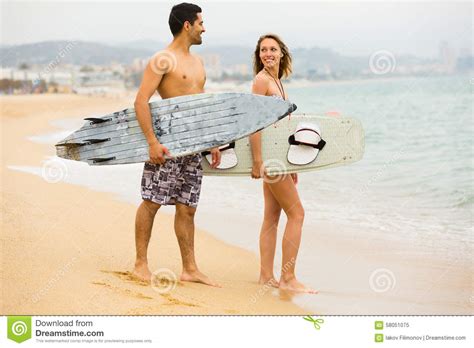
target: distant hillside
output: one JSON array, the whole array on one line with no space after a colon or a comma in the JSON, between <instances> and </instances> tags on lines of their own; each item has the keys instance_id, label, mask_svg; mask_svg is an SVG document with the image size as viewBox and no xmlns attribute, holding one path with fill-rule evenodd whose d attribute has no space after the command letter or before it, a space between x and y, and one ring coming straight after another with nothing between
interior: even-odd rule
<instances>
[{"instance_id":1,"label":"distant hillside","mask_svg":"<svg viewBox=\"0 0 474 348\"><path fill-rule=\"evenodd\" d=\"M18 67L21 63L36 64L48 64L55 59L59 53L63 52L62 62L80 65L91 64L106 65L114 61L125 64L130 64L134 58L148 58L158 50L163 49L166 43L149 40L141 40L119 44L109 45L101 43L78 41L74 42L66 41L51 41L20 45L0 47L1 66ZM317 48L310 49L297 49L292 52L296 66L305 70L329 63L338 65L346 63L354 58L345 58L330 50ZM204 45L192 47L194 52L201 54L215 54L220 56L221 65L247 64L252 65L254 47L232 46L216 46Z\"/></svg>"},{"instance_id":2,"label":"distant hillside","mask_svg":"<svg viewBox=\"0 0 474 348\"><path fill-rule=\"evenodd\" d=\"M118 43L110 44L110 46L119 47L133 49L147 50L157 51L166 47L167 43L154 40L134 40L136 41L131 41Z\"/></svg>"},{"instance_id":3,"label":"distant hillside","mask_svg":"<svg viewBox=\"0 0 474 348\"><path fill-rule=\"evenodd\" d=\"M62 63L70 63L79 65L92 64L104 65L109 64L114 61L125 64L130 64L136 58L149 58L154 52L153 48L149 50L136 48L116 47L98 43L78 41L74 42L68 41L49 41L37 43L20 45L6 47L0 47L1 66L6 67L18 67L21 63L36 64L48 64L56 59L59 54L63 56L59 58Z\"/></svg>"},{"instance_id":4,"label":"distant hillside","mask_svg":"<svg viewBox=\"0 0 474 348\"><path fill-rule=\"evenodd\" d=\"M79 41L75 42L63 41L51 41L29 44L10 46L0 46L1 67L19 67L21 63L46 65L59 58L61 63L70 63L78 65L94 64L99 65L108 65L113 62L124 64L129 64L136 58L146 59L150 57L156 52L165 47L167 43L151 40L137 40L135 41L110 45L99 43ZM330 49L315 47L311 48L296 48L292 49L294 77L303 76L309 77L329 75L333 77L343 76L347 77L356 76L369 67L369 57L354 57L344 56ZM238 64L246 64L251 72L254 47L236 46L214 46L208 44L200 46L195 46L191 49L198 54L219 56L221 67L228 67ZM411 56L396 56L396 65L431 64L435 60L423 59Z\"/></svg>"}]
</instances>

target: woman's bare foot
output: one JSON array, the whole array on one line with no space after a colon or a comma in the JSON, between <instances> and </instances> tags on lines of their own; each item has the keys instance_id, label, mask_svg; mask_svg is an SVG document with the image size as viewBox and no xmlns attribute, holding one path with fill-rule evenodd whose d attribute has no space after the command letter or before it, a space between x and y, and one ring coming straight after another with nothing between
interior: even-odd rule
<instances>
[{"instance_id":1,"label":"woman's bare foot","mask_svg":"<svg viewBox=\"0 0 474 348\"><path fill-rule=\"evenodd\" d=\"M180 278L181 281L194 282L216 287L221 287L220 285L212 281L205 275L196 269L195 271L183 271Z\"/></svg>"},{"instance_id":2,"label":"woman's bare foot","mask_svg":"<svg viewBox=\"0 0 474 348\"><path fill-rule=\"evenodd\" d=\"M265 277L261 275L259 281L257 282L261 285L264 285L271 286L275 288L277 288L279 287L279 283L273 276L267 277Z\"/></svg>"},{"instance_id":3,"label":"woman's bare foot","mask_svg":"<svg viewBox=\"0 0 474 348\"><path fill-rule=\"evenodd\" d=\"M148 267L147 263L139 262L135 262L135 267L132 273L132 275L142 281L149 282L151 282L151 277L152 275Z\"/></svg>"},{"instance_id":4,"label":"woman's bare foot","mask_svg":"<svg viewBox=\"0 0 474 348\"><path fill-rule=\"evenodd\" d=\"M298 281L297 281L296 277L286 281L282 279L281 279L279 284L280 284L279 288L282 290L297 292L304 293L316 294L320 293L318 291L308 287Z\"/></svg>"}]
</instances>

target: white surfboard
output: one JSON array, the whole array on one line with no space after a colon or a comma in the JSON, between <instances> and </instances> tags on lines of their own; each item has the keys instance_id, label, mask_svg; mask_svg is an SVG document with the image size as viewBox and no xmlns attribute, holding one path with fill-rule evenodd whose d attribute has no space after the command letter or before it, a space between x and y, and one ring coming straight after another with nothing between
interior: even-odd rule
<instances>
[{"instance_id":1,"label":"white surfboard","mask_svg":"<svg viewBox=\"0 0 474 348\"><path fill-rule=\"evenodd\" d=\"M268 127L262 131L262 156L267 173L271 175L311 171L331 168L356 162L362 159L365 145L364 138L364 133L361 122L353 118L343 117L332 117L312 115L293 115L289 118L283 119ZM204 175L242 176L251 174L253 160L248 136L235 142L229 149L222 151L221 165L216 170L209 167L209 156L203 161Z\"/></svg>"}]
</instances>

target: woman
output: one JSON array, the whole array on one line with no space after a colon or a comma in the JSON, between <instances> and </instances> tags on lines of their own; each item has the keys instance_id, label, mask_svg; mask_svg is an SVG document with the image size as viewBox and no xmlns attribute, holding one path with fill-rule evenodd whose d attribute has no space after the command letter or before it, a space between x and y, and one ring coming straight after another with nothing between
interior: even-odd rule
<instances>
[{"instance_id":1,"label":"woman","mask_svg":"<svg viewBox=\"0 0 474 348\"><path fill-rule=\"evenodd\" d=\"M263 160L261 152L261 131L250 136L253 160L253 166L251 176L255 179L263 177L264 208L264 218L260 234L260 244L261 266L259 283L271 285L286 290L311 293L318 292L305 286L296 279L295 272L295 264L301 239L304 211L296 187L298 179L297 174L286 174L275 176L268 176L263 165ZM287 99L281 80L282 77L288 77L292 71L292 59L287 47L277 35L269 34L260 37L257 44L254 55L254 69L255 77L251 93L263 95L280 97ZM277 232L277 228L282 209L288 217L282 243L283 260L280 281L276 281L273 271Z\"/></svg>"}]
</instances>

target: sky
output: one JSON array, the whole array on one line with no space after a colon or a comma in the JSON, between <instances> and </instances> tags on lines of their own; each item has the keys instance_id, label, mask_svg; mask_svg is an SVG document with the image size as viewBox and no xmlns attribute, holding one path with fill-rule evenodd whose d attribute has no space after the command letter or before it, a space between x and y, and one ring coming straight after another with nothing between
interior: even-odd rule
<instances>
[{"instance_id":1,"label":"sky","mask_svg":"<svg viewBox=\"0 0 474 348\"><path fill-rule=\"evenodd\" d=\"M438 2L424 1L420 2L378 1L363 2L359 1L315 1L295 2L273 1L256 2L244 1L195 1L203 10L202 14L206 31L203 36L203 45L220 45L225 44L247 46L253 46L261 34L271 32L279 34L290 48L319 46L332 49L344 55L366 55L378 50L387 50L399 54L411 54L421 57L437 57L440 41L447 41L454 50L472 49L472 14L473 6L471 2ZM18 44L52 40L82 40L113 44L138 40L154 40L166 43L172 39L167 22L171 6L179 2L149 1L1 1L1 44Z\"/></svg>"}]
</instances>

